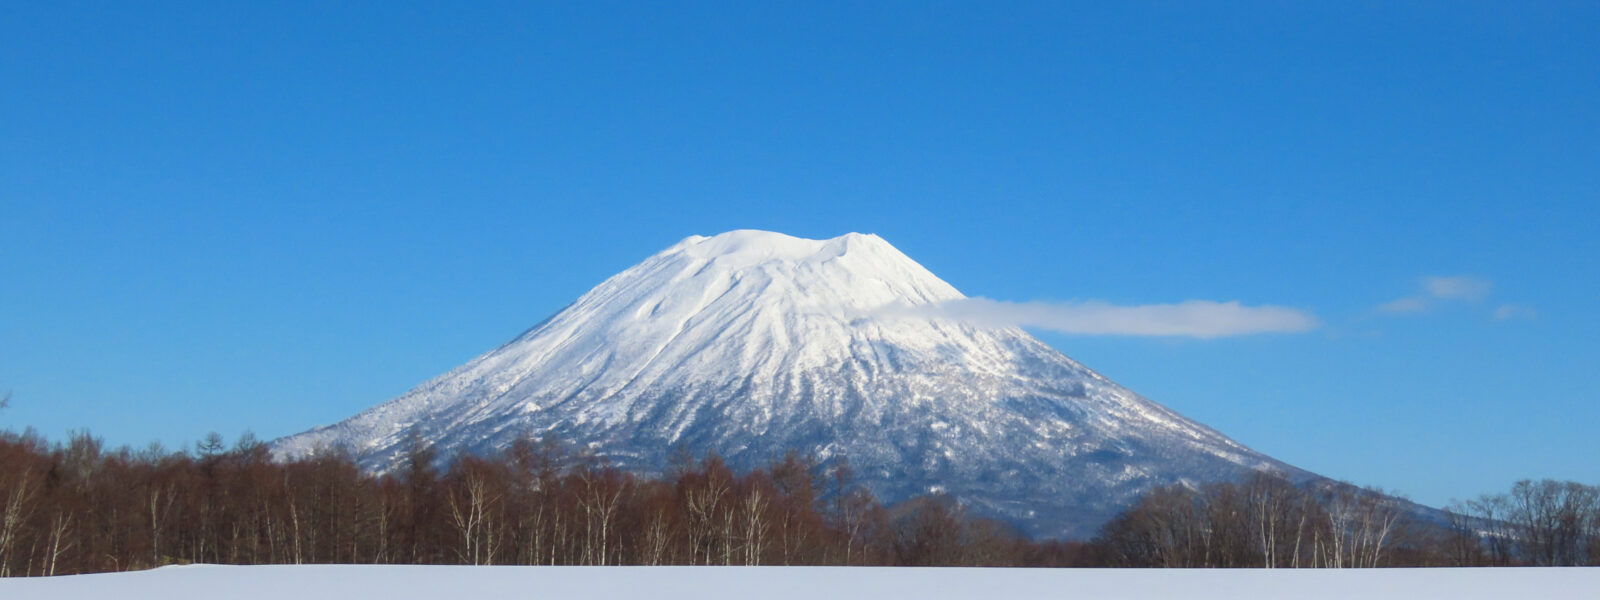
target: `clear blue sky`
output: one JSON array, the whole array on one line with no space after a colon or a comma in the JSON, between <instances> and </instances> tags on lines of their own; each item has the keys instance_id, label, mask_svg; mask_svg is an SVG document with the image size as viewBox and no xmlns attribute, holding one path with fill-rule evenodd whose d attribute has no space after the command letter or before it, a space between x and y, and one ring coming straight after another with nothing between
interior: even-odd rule
<instances>
[{"instance_id":1,"label":"clear blue sky","mask_svg":"<svg viewBox=\"0 0 1600 600\"><path fill-rule=\"evenodd\" d=\"M1520 477L1600 480L1600 4L1592 2L1158 3L619 3L10 3L0 21L0 388L15 394L0 427L33 426L54 438L84 427L116 444L188 444L210 431L270 438L333 422L391 397L520 333L606 277L688 235L758 227L810 238L874 231L968 294L1010 301L1102 300L1123 305L1211 300L1298 307L1322 321L1317 331L1208 340L1039 334L1047 342L1137 391L1286 461L1331 476L1397 490L1429 504L1501 490ZM1429 293L1423 277L1473 277L1474 294Z\"/></svg>"}]
</instances>

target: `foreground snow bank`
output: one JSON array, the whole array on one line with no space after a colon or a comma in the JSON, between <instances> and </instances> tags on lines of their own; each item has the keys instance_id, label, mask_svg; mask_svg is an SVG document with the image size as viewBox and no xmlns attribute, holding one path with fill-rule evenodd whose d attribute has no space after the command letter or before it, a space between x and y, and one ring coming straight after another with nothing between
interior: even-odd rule
<instances>
[{"instance_id":1,"label":"foreground snow bank","mask_svg":"<svg viewBox=\"0 0 1600 600\"><path fill-rule=\"evenodd\" d=\"M1480 599L1581 597L1600 589L1600 568L1301 570L1155 570L790 567L513 567L308 565L302 566L225 566L197 565L138 572L25 579L0 579L0 598L11 600L54 599L166 600L188 598L227 598L237 600L295 600L380 598L385 600L512 597L542 599L635 598L653 600L782 599L823 600L913 598L917 600L1017 598L1186 599L1281 598L1314 599Z\"/></svg>"}]
</instances>

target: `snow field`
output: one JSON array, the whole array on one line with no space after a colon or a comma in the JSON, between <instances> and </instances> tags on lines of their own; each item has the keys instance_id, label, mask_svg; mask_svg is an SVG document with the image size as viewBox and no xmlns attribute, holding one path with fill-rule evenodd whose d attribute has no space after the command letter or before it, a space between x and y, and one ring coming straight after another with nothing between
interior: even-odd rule
<instances>
[{"instance_id":1,"label":"snow field","mask_svg":"<svg viewBox=\"0 0 1600 600\"><path fill-rule=\"evenodd\" d=\"M1327 570L1154 570L813 567L596 567L317 565L224 566L194 565L135 572L39 578L0 579L0 597L8 600L63 599L171 600L193 598L226 598L232 600L411 600L469 599L473 598L707 600L757 598L775 600L1073 598L1110 600L1181 599L1189 600L1287 598L1311 600L1341 599L1482 600L1513 598L1600 598L1600 568L1476 568Z\"/></svg>"}]
</instances>

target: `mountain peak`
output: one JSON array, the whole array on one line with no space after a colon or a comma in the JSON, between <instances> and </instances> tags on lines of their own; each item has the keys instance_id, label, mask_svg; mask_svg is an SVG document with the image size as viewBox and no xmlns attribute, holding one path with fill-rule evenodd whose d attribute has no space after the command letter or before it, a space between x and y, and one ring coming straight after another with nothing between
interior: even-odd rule
<instances>
[{"instance_id":1,"label":"mountain peak","mask_svg":"<svg viewBox=\"0 0 1600 600\"><path fill-rule=\"evenodd\" d=\"M691 236L599 285L595 291L631 286L643 297L668 299L684 295L706 299L696 310L715 304L747 303L753 308L770 307L773 301L786 307L803 307L856 318L872 310L895 304L917 305L964 297L961 293L875 234L848 233L831 239L813 240L760 230L735 230L712 236Z\"/></svg>"},{"instance_id":2,"label":"mountain peak","mask_svg":"<svg viewBox=\"0 0 1600 600\"><path fill-rule=\"evenodd\" d=\"M876 235L852 233L821 241L762 231L737 230L709 237L692 236L597 285L566 308L505 345L344 422L276 441L279 456L303 456L325 446L346 446L368 470L388 471L403 461L411 435L429 441L444 455L497 452L518 439L544 435L584 445L621 467L660 472L674 447L721 454L735 467L753 468L791 448L826 459L847 455L862 481L887 502L942 489L985 514L1009 518L1028 531L1050 535L1086 533L1151 485L1226 479L1258 466L1296 472L1111 382L1015 328L988 328L935 318L870 319L885 306L925 304L963 298L961 293Z\"/></svg>"},{"instance_id":3,"label":"mountain peak","mask_svg":"<svg viewBox=\"0 0 1600 600\"><path fill-rule=\"evenodd\" d=\"M868 252L910 260L879 236L873 234L849 233L826 240L805 239L775 232L749 229L731 231L711 236L690 236L664 251L662 254L682 254L699 259L722 259L741 263L782 262L820 262L836 258L852 252Z\"/></svg>"}]
</instances>

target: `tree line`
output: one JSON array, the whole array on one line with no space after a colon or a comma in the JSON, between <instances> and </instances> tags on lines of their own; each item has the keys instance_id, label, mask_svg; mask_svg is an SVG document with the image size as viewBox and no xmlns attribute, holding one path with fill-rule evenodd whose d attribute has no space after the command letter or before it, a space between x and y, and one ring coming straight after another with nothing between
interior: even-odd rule
<instances>
[{"instance_id":1,"label":"tree line","mask_svg":"<svg viewBox=\"0 0 1600 600\"><path fill-rule=\"evenodd\" d=\"M418 443L398 473L364 474L347 453L325 452L295 461L274 461L265 445L247 435L229 448L214 434L191 451L107 449L100 439L82 433L55 445L32 433L0 433L0 576L56 575L129 570L184 563L261 564L343 563L504 565L1067 565L1081 544L1031 542L1005 523L970 516L948 497L926 497L886 507L855 481L846 462L823 467L792 452L759 469L737 474L715 455L695 458L680 454L662 478L639 477L549 441L524 441L493 457L461 456L439 471L432 451Z\"/></svg>"},{"instance_id":2,"label":"tree line","mask_svg":"<svg viewBox=\"0 0 1600 600\"><path fill-rule=\"evenodd\" d=\"M1508 493L1485 494L1474 500L1454 502L1448 511L1449 548L1454 563L1465 566L1600 566L1600 488L1574 482L1545 479L1538 481L1525 480L1515 483Z\"/></svg>"},{"instance_id":3,"label":"tree line","mask_svg":"<svg viewBox=\"0 0 1600 600\"><path fill-rule=\"evenodd\" d=\"M1573 482L1550 480L1516 482L1508 493L1492 493L1433 512L1382 490L1329 481L1315 481L1297 486L1271 473L1257 472L1241 482L1214 483L1202 486L1176 485L1152 489L1133 506L1106 524L1089 548L1089 562L1100 567L1176 567L1337 568L1457 566L1600 566L1600 488Z\"/></svg>"},{"instance_id":4,"label":"tree line","mask_svg":"<svg viewBox=\"0 0 1600 600\"><path fill-rule=\"evenodd\" d=\"M1207 568L1246 567L1273 568L1353 568L1405 565L1419 563L1420 532L1401 500L1382 491L1333 482L1319 482L1298 486L1270 473L1259 472L1238 483L1227 482L1195 487L1179 485L1157 488L1144 495L1137 504L1105 525L1096 543L1103 553L1102 559L1111 566Z\"/></svg>"},{"instance_id":5,"label":"tree line","mask_svg":"<svg viewBox=\"0 0 1600 600\"><path fill-rule=\"evenodd\" d=\"M230 446L214 433L190 451L107 449L100 439L81 433L53 445L35 433L0 432L0 576L55 575L128 570L187 563L257 564L818 565L1200 567L1349 567L1597 564L1600 560L1600 495L1595 488L1567 482L1520 482L1509 492L1460 503L1431 521L1391 494L1328 481L1297 485L1265 472L1237 482L1155 488L1088 541L1029 540L1005 522L971 516L958 502L937 494L886 506L855 480L846 461L821 466L809 457L790 453L749 472L736 472L715 455L696 458L680 452L661 477L639 477L551 441L525 440L494 456L459 456L442 469L429 447L418 442L400 470L383 475L364 474L349 455L335 450L292 461L274 461L265 445L247 435Z\"/></svg>"}]
</instances>

